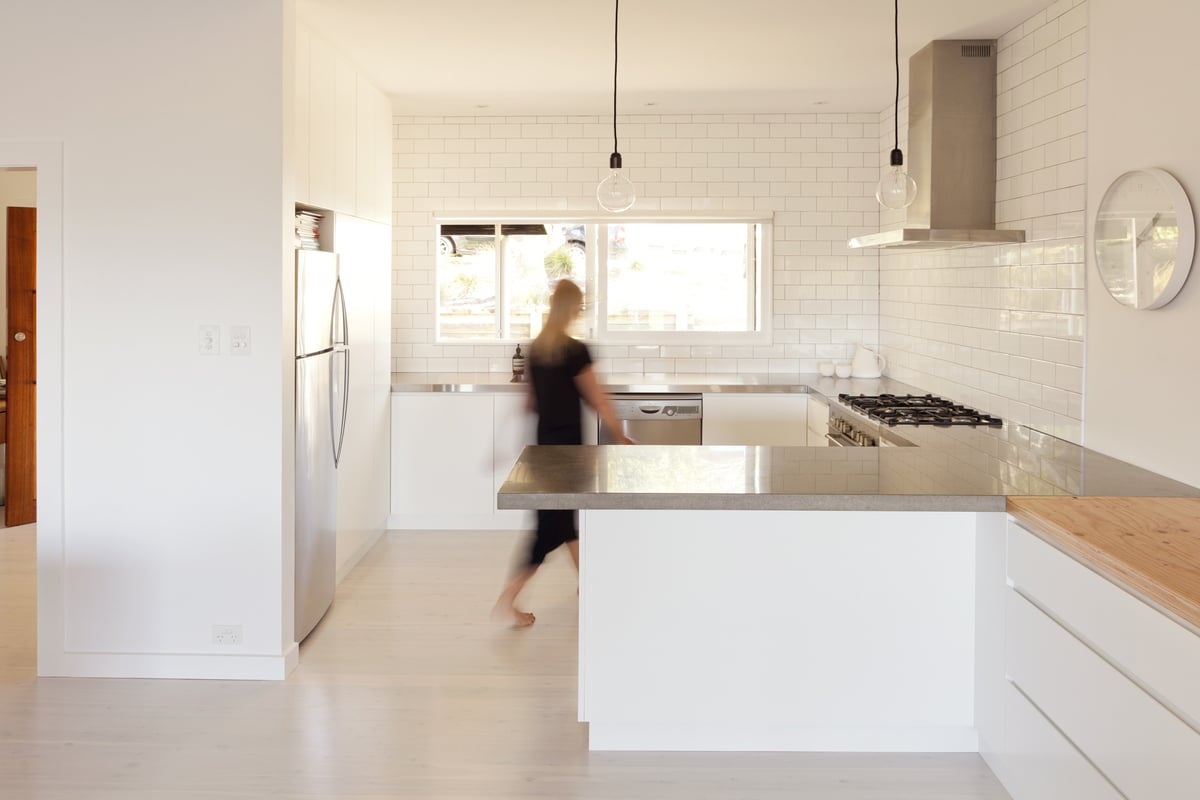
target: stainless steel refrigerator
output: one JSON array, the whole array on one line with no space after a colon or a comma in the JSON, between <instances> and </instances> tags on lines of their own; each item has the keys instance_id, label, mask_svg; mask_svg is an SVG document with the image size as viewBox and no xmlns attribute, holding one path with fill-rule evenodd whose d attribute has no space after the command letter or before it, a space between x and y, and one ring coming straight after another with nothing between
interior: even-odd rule
<instances>
[{"instance_id":1,"label":"stainless steel refrigerator","mask_svg":"<svg viewBox=\"0 0 1200 800\"><path fill-rule=\"evenodd\" d=\"M348 323L335 253L301 250L296 253L296 437L295 536L295 638L300 642L311 632L332 604L336 580L337 467L345 431L349 377Z\"/></svg>"}]
</instances>

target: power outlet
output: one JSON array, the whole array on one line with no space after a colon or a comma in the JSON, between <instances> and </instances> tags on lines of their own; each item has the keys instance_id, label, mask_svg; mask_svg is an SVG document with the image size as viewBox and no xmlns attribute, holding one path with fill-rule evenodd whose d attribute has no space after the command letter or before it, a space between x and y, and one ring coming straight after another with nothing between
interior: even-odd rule
<instances>
[{"instance_id":1,"label":"power outlet","mask_svg":"<svg viewBox=\"0 0 1200 800\"><path fill-rule=\"evenodd\" d=\"M214 625L212 629L212 638L213 644L225 646L238 645L242 643L242 625Z\"/></svg>"}]
</instances>

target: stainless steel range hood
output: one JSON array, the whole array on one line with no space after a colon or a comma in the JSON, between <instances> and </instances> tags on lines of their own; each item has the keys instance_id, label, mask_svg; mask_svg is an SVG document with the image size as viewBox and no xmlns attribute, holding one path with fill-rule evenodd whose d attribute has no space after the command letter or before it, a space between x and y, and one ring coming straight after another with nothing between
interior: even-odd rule
<instances>
[{"instance_id":1,"label":"stainless steel range hood","mask_svg":"<svg viewBox=\"0 0 1200 800\"><path fill-rule=\"evenodd\" d=\"M854 238L849 241L850 248L883 247L904 247L912 249L942 249L968 246L1025 242L1025 231L995 229L996 123L996 45L994 40L936 40L912 56L909 62L909 120L906 159L909 173L918 184L917 198L908 209L904 228Z\"/></svg>"}]
</instances>

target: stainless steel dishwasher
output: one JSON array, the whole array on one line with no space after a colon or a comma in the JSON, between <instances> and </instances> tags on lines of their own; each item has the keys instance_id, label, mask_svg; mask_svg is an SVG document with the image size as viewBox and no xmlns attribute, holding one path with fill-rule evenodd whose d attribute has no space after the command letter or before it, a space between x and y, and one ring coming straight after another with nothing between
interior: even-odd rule
<instances>
[{"instance_id":1,"label":"stainless steel dishwasher","mask_svg":"<svg viewBox=\"0 0 1200 800\"><path fill-rule=\"evenodd\" d=\"M626 436L641 444L698 445L702 443L702 399L701 395L681 394L622 394L609 396L616 414ZM598 435L598 444L614 444L614 439L611 429L600 419Z\"/></svg>"}]
</instances>

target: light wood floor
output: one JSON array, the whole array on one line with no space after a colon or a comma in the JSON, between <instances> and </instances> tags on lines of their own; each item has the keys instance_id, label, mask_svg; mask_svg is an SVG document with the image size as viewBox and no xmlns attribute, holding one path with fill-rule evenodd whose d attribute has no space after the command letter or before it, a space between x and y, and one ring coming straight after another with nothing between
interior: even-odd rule
<instances>
[{"instance_id":1,"label":"light wood floor","mask_svg":"<svg viewBox=\"0 0 1200 800\"><path fill-rule=\"evenodd\" d=\"M604 800L809 798L816 800L1002 800L1008 797L977 755L588 753L585 726L575 721L576 580L565 554L553 556L531 587L530 605L539 617L534 628L517 632L489 623L487 616L520 535L487 533L393 533L386 536L339 587L334 608L302 648L301 665L286 682L35 679L33 527L0 530L0 796L13 800L128 800L252 798L478 800L485 798L539 798Z\"/></svg>"}]
</instances>

